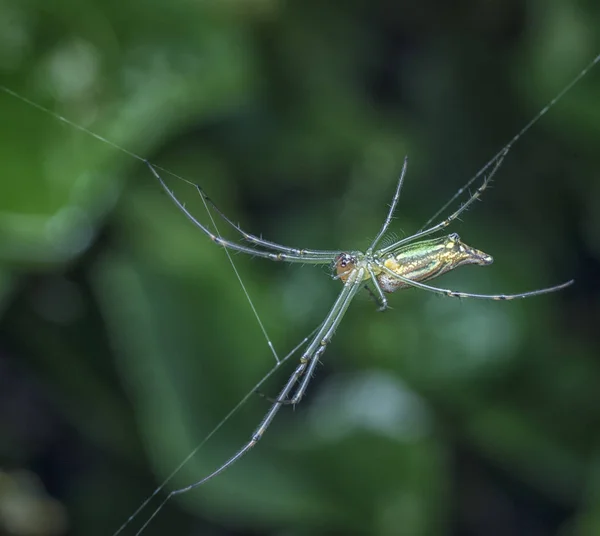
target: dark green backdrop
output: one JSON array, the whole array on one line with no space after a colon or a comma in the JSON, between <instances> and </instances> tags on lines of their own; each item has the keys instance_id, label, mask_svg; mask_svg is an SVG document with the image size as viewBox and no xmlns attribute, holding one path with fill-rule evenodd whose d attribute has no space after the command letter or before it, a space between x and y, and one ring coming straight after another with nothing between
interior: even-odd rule
<instances>
[{"instance_id":1,"label":"dark green backdrop","mask_svg":"<svg viewBox=\"0 0 600 536\"><path fill-rule=\"evenodd\" d=\"M411 158L394 230L398 237L414 232L600 51L600 9L595 1L364 1L338 2L265 0L159 1L31 1L0 3L0 83L148 159L201 184L218 205L245 229L280 243L311 248L365 248L380 226L405 154ZM489 268L468 267L435 282L458 291L516 293L576 278L576 285L561 293L510 303L450 299L412 289L390 296L392 310L380 315L367 295L355 301L327 351L304 401L294 410L287 406L257 448L216 480L171 502L144 533L149 535L317 535L594 536L600 534L600 160L600 70L598 66L516 145L484 198L453 227L468 243L496 257ZM275 363L226 256L177 211L141 162L0 91L0 533L22 536L68 534L110 536L150 493ZM237 254L234 260L277 351L284 355L323 319L340 286L321 268L277 264ZM209 473L245 442L269 405L256 395L186 465L167 488L185 485ZM199 219L210 221L193 189L172 178L170 184ZM295 364L294 357L262 389L274 396ZM126 530L131 535L150 514L151 507Z\"/></svg>"}]
</instances>

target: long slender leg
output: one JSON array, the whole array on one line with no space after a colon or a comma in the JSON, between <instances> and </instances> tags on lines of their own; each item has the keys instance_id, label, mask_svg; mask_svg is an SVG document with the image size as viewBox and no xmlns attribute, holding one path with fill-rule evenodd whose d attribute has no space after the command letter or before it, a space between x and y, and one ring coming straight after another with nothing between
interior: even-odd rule
<instances>
[{"instance_id":1,"label":"long slender leg","mask_svg":"<svg viewBox=\"0 0 600 536\"><path fill-rule=\"evenodd\" d=\"M278 367L271 368L271 369L258 383L253 389L249 391L209 433L188 455L171 473L154 491L119 528L112 536L117 536L123 532L148 504L151 500L161 492L166 485L181 469L200 449L208 440L214 436L233 415L237 413L262 385L274 374ZM174 492L169 493L148 518L136 533L135 536L140 536L146 528L170 500L175 495L182 492L179 490L174 490ZM309 335L303 338L286 356L282 358L281 363L288 362L297 351L308 343L320 328L320 326L313 329Z\"/></svg>"},{"instance_id":2,"label":"long slender leg","mask_svg":"<svg viewBox=\"0 0 600 536\"><path fill-rule=\"evenodd\" d=\"M306 363L308 367L297 390L292 397L288 399L280 397L277 402L281 404L292 405L298 404L301 400L312 378L315 369L321 357L331 340L336 329L353 299L361 288L365 272L364 268L355 269L344 284L344 288L323 324L322 328L317 334L301 357L301 363Z\"/></svg>"},{"instance_id":3,"label":"long slender leg","mask_svg":"<svg viewBox=\"0 0 600 536\"><path fill-rule=\"evenodd\" d=\"M195 185L199 193L204 199L217 213L221 218L238 232L247 241L259 246L288 253L293 255L302 256L324 256L329 257L338 255L340 251L326 250L322 250L300 249L281 245L246 232L239 225L235 223L222 212L212 200L206 194L199 185Z\"/></svg>"},{"instance_id":4,"label":"long slender leg","mask_svg":"<svg viewBox=\"0 0 600 536\"><path fill-rule=\"evenodd\" d=\"M222 238L214 234L205 226L198 221L177 198L171 190L166 185L163 180L152 165L147 161L145 162L164 189L178 207L188 218L193 223L203 232L216 244L225 248L275 261L295 262L302 263L322 265L327 265L333 261L339 252L314 256L300 256L282 252L276 253L261 250L239 244Z\"/></svg>"},{"instance_id":5,"label":"long slender leg","mask_svg":"<svg viewBox=\"0 0 600 536\"><path fill-rule=\"evenodd\" d=\"M253 433L250 440L220 467L204 478L188 486L171 491L154 512L138 531L135 536L140 536L145 529L162 508L175 496L188 492L202 485L220 474L241 458L257 444L264 434L282 406L279 402L275 402L266 414L260 424ZM279 398L283 398L287 397L300 377L302 376L308 364L302 361L296 368L279 394Z\"/></svg>"},{"instance_id":6,"label":"long slender leg","mask_svg":"<svg viewBox=\"0 0 600 536\"><path fill-rule=\"evenodd\" d=\"M362 286L363 278L365 274L364 268L359 268L354 270L344 284L344 289L324 324L324 328L317 335L301 358L305 362L310 361L308 368L301 381L300 385L289 402L294 405L300 402L312 377L321 356L330 342L337 327L341 321L351 302Z\"/></svg>"},{"instance_id":7,"label":"long slender leg","mask_svg":"<svg viewBox=\"0 0 600 536\"><path fill-rule=\"evenodd\" d=\"M262 437L279 411L282 405L281 401L286 400L289 396L294 386L304 374L310 363L323 353L326 347L323 341L329 342L333 333L340 322L349 304L360 288L364 274L364 269L355 270L354 276L350 275L338 297L334 303L327 317L311 341L306 350L301 357L299 363L281 391L278 397L264 417L260 424L253 433L249 441L222 465L206 477L188 486L173 491L168 495L167 500L171 497L191 490L205 483L221 473L251 450Z\"/></svg>"},{"instance_id":8,"label":"long slender leg","mask_svg":"<svg viewBox=\"0 0 600 536\"><path fill-rule=\"evenodd\" d=\"M506 148L500 155L495 165L489 174L485 175L483 182L475 192L474 194L453 213L449 217L435 225L429 228L412 235L381 249L378 253L383 256L404 244L419 239L423 237L437 232L447 227L475 202L479 198L486 189L502 163L504 158L510 148Z\"/></svg>"},{"instance_id":9,"label":"long slender leg","mask_svg":"<svg viewBox=\"0 0 600 536\"><path fill-rule=\"evenodd\" d=\"M169 494L169 497L187 492L205 483L220 474L242 457L258 443L281 408L282 405L276 400L264 417L260 424L253 433L249 441L220 467L204 478L186 487L174 490ZM304 373L308 365L308 362L301 362L296 368L279 394L278 400L287 398L298 380Z\"/></svg>"},{"instance_id":10,"label":"long slender leg","mask_svg":"<svg viewBox=\"0 0 600 536\"><path fill-rule=\"evenodd\" d=\"M260 392L257 393L271 402L286 405L294 405L300 402L310 380L317 363L329 344L335 330L341 321L350 303L361 287L364 269L356 270L356 278L350 279L345 282L343 291L336 302L316 335L301 357L301 362L306 363L310 362L309 374L304 379L297 392L290 398L281 398L273 399Z\"/></svg>"},{"instance_id":11,"label":"long slender leg","mask_svg":"<svg viewBox=\"0 0 600 536\"><path fill-rule=\"evenodd\" d=\"M380 240L384 236L392 221L394 213L400 197L400 193L402 188L407 168L408 157L405 157L403 165L396 189L386 218L378 234L372 243L367 253L372 252L375 248Z\"/></svg>"},{"instance_id":12,"label":"long slender leg","mask_svg":"<svg viewBox=\"0 0 600 536\"><path fill-rule=\"evenodd\" d=\"M496 300L508 300L524 298L535 296L557 291L567 287L574 283L574 279L555 286L517 294L512 294L508 295L504 294L491 295L460 292L450 290L436 287L412 280L399 275L382 264L378 263L379 268L390 276L410 286L445 295L449 297L485 299Z\"/></svg>"},{"instance_id":13,"label":"long slender leg","mask_svg":"<svg viewBox=\"0 0 600 536\"><path fill-rule=\"evenodd\" d=\"M387 299L384 294L381 288L377 283L377 280L374 272L370 264L366 266L371 279L375 287L376 293L375 293L368 287L369 291L374 295L379 304L379 308L376 310L379 312L385 311L388 307Z\"/></svg>"}]
</instances>

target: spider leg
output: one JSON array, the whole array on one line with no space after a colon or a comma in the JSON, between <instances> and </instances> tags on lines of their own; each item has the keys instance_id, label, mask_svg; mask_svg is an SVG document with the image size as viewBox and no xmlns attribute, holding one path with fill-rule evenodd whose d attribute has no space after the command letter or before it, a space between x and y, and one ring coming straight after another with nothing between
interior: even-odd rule
<instances>
[{"instance_id":1,"label":"spider leg","mask_svg":"<svg viewBox=\"0 0 600 536\"><path fill-rule=\"evenodd\" d=\"M159 505L158 507L138 531L135 536L140 536L141 534L163 507L174 497L192 490L202 485L220 474L232 465L254 447L268 428L282 406L279 402L275 402L266 414L261 422L252 435L250 440L221 466L210 474L202 479L185 487L171 491ZM301 377L307 367L307 363L301 362L296 368L279 394L279 398L284 398L288 396L299 377Z\"/></svg>"},{"instance_id":2,"label":"spider leg","mask_svg":"<svg viewBox=\"0 0 600 536\"><path fill-rule=\"evenodd\" d=\"M202 485L223 472L242 457L258 443L283 405L279 401L275 401L269 410L265 415L259 426L254 431L249 441L223 464L217 469L202 479L186 487L171 491L167 497L170 497L184 493ZM305 371L308 365L308 362L300 362L279 394L278 399L284 400L288 397L294 386Z\"/></svg>"},{"instance_id":3,"label":"spider leg","mask_svg":"<svg viewBox=\"0 0 600 536\"><path fill-rule=\"evenodd\" d=\"M290 401L294 405L299 403L304 395L308 385L312 378L313 374L321 356L324 352L332 338L335 331L356 294L360 291L365 273L365 268L355 268L344 283L344 287L324 323L322 328L313 340L301 358L301 362L308 362L308 368L300 380L300 384Z\"/></svg>"},{"instance_id":4,"label":"spider leg","mask_svg":"<svg viewBox=\"0 0 600 536\"><path fill-rule=\"evenodd\" d=\"M227 249L276 261L294 262L321 265L328 265L335 259L339 252L333 252L330 254L305 255L281 252L275 253L242 245L220 237L211 232L210 229L198 221L177 198L171 190L167 186L152 164L147 161L144 161L169 196L178 207L188 218L193 223L216 244Z\"/></svg>"},{"instance_id":5,"label":"spider leg","mask_svg":"<svg viewBox=\"0 0 600 536\"><path fill-rule=\"evenodd\" d=\"M321 357L330 342L337 327L341 321L352 300L360 290L362 285L365 269L359 268L353 271L347 279L341 292L318 332L307 347L300 359L301 363L307 364L308 370L302 374L302 380L299 375L296 379L302 382L292 397L287 398L280 396L273 402L282 405L295 405L299 403L304 395L308 385L312 378L315 369Z\"/></svg>"},{"instance_id":6,"label":"spider leg","mask_svg":"<svg viewBox=\"0 0 600 536\"><path fill-rule=\"evenodd\" d=\"M408 157L405 157L403 165L394 196L390 205L388 213L379 233L373 241L367 253L367 254L373 251L389 227L392 221L394 213L400 197L400 193L402 188L407 168Z\"/></svg>"},{"instance_id":7,"label":"spider leg","mask_svg":"<svg viewBox=\"0 0 600 536\"><path fill-rule=\"evenodd\" d=\"M383 312L388 308L388 304L387 299L384 294L379 284L377 284L377 280L374 272L371 265L367 264L367 269L369 273L371 282L372 282L375 288L375 294L370 288L369 290L375 298L379 305L378 312Z\"/></svg>"},{"instance_id":8,"label":"spider leg","mask_svg":"<svg viewBox=\"0 0 600 536\"><path fill-rule=\"evenodd\" d=\"M557 291L567 287L574 283L574 279L558 285L517 294L497 294L493 295L459 292L432 286L401 276L384 265L378 262L379 268L391 277L400 281L410 286L444 295L449 297L485 299L501 301L502 300L511 300L531 297Z\"/></svg>"},{"instance_id":9,"label":"spider leg","mask_svg":"<svg viewBox=\"0 0 600 536\"><path fill-rule=\"evenodd\" d=\"M300 362L291 375L275 401L267 412L247 443L217 469L202 479L188 486L171 491L164 502L175 496L191 490L205 483L220 474L241 458L258 443L274 419L296 384L308 371L312 372L316 363L324 351L339 323L353 298L360 289L365 270L361 268L355 270L349 277L327 316L301 357ZM308 382L303 381L299 388L300 396L296 393L291 399L294 404L299 402Z\"/></svg>"},{"instance_id":10,"label":"spider leg","mask_svg":"<svg viewBox=\"0 0 600 536\"><path fill-rule=\"evenodd\" d=\"M501 165L505 156L508 152L509 146L502 151L497 160L495 165L489 173L485 175L482 183L476 191L453 213L449 217L428 229L422 230L413 235L400 240L378 251L379 255L385 255L402 245L432 234L444 229L450 225L455 220L477 200L481 197L482 193L486 190L497 171Z\"/></svg>"},{"instance_id":11,"label":"spider leg","mask_svg":"<svg viewBox=\"0 0 600 536\"><path fill-rule=\"evenodd\" d=\"M234 228L242 237L246 241L258 246L279 251L298 256L308 256L313 257L320 256L324 256L328 258L334 257L339 254L339 251L327 250L320 250L300 249L281 245L246 232L238 225L225 215L199 185L194 184L198 192L203 198L227 224Z\"/></svg>"},{"instance_id":12,"label":"spider leg","mask_svg":"<svg viewBox=\"0 0 600 536\"><path fill-rule=\"evenodd\" d=\"M200 449L210 438L214 436L231 417L239 411L239 410L266 381L278 370L278 366L275 366L260 380L253 390L249 391L209 433L202 442L197 445L163 483L150 494L146 499L136 510L119 528L112 536L117 536L123 532L148 504L165 486L175 475ZM146 528L176 493L170 492L163 500L134 535L140 536ZM294 355L314 336L321 326L317 326L312 332L301 340L286 356L282 358L281 363L287 362Z\"/></svg>"}]
</instances>

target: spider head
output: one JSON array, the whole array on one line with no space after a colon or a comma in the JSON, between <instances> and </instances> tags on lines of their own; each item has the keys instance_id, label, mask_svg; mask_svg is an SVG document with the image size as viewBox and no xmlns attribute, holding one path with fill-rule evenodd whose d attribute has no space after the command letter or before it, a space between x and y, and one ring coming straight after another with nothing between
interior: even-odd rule
<instances>
[{"instance_id":1,"label":"spider head","mask_svg":"<svg viewBox=\"0 0 600 536\"><path fill-rule=\"evenodd\" d=\"M352 271L355 267L357 261L357 257L349 253L341 253L336 257L333 265L333 269L336 277L340 279L342 282L346 282L347 279Z\"/></svg>"}]
</instances>

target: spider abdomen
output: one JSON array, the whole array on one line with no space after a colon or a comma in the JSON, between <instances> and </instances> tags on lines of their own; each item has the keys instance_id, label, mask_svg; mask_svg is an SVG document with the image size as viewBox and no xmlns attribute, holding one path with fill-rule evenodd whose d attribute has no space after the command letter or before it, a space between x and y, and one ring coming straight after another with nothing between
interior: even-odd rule
<instances>
[{"instance_id":1,"label":"spider abdomen","mask_svg":"<svg viewBox=\"0 0 600 536\"><path fill-rule=\"evenodd\" d=\"M493 258L484 252L471 247L462 242L458 234L454 233L442 238L417 242L404 246L378 262L389 270L387 271L380 269L376 271L376 279L381 289L385 292L391 293L399 289L409 287L409 284L394 276L391 272L401 277L419 282L430 280L465 264L489 265L493 262Z\"/></svg>"}]
</instances>

